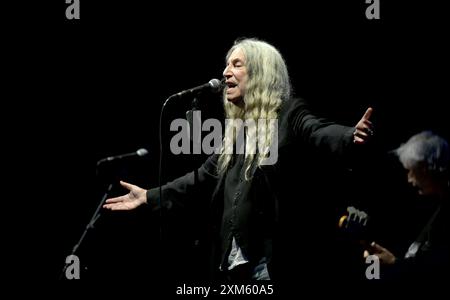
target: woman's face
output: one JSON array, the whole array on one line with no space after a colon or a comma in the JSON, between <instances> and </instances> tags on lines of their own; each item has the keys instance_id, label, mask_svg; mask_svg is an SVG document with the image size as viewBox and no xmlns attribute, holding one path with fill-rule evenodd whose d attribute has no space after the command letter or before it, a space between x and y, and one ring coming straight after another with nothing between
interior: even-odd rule
<instances>
[{"instance_id":1,"label":"woman's face","mask_svg":"<svg viewBox=\"0 0 450 300\"><path fill-rule=\"evenodd\" d=\"M242 105L245 93L246 84L248 77L245 56L241 49L237 48L231 54L228 59L226 67L223 74L226 80L226 99L236 105Z\"/></svg>"}]
</instances>

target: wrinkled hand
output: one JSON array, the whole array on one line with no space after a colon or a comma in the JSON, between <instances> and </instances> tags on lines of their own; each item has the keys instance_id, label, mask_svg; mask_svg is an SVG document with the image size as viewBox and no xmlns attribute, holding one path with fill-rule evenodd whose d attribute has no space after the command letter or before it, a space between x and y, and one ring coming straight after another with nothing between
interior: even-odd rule
<instances>
[{"instance_id":1,"label":"wrinkled hand","mask_svg":"<svg viewBox=\"0 0 450 300\"><path fill-rule=\"evenodd\" d=\"M386 264L390 265L395 263L396 259L395 255L385 248L379 245L374 242L372 242L369 248L369 249L364 251L364 258L365 258L370 255L375 255L378 257L381 264Z\"/></svg>"},{"instance_id":2,"label":"wrinkled hand","mask_svg":"<svg viewBox=\"0 0 450 300\"><path fill-rule=\"evenodd\" d=\"M355 130L353 134L353 142L356 144L365 144L370 138L373 134L373 125L371 121L369 119L373 111L374 110L370 107L369 107L361 119L357 124L355 127Z\"/></svg>"},{"instance_id":3,"label":"wrinkled hand","mask_svg":"<svg viewBox=\"0 0 450 300\"><path fill-rule=\"evenodd\" d=\"M146 190L139 187L122 181L119 181L121 185L130 191L128 194L121 196L113 198L107 199L105 202L107 203L102 207L111 210L132 210L136 208L146 202Z\"/></svg>"}]
</instances>

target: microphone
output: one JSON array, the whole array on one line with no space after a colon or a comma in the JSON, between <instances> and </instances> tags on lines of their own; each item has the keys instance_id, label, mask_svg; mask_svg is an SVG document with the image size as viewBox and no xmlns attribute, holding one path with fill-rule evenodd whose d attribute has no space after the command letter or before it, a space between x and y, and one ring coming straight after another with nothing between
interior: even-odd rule
<instances>
[{"instance_id":1,"label":"microphone","mask_svg":"<svg viewBox=\"0 0 450 300\"><path fill-rule=\"evenodd\" d=\"M142 157L147 155L148 154L148 150L144 148L141 148L136 151L131 153L127 153L114 156L112 156L100 159L97 163L97 165L99 165L105 162L108 162L136 156Z\"/></svg>"},{"instance_id":2,"label":"microphone","mask_svg":"<svg viewBox=\"0 0 450 300\"><path fill-rule=\"evenodd\" d=\"M220 80L216 79L211 79L208 83L189 89L183 91L173 95L179 97L183 97L187 95L192 95L197 94L203 91L208 90L214 92L218 92L223 88L224 84Z\"/></svg>"}]
</instances>

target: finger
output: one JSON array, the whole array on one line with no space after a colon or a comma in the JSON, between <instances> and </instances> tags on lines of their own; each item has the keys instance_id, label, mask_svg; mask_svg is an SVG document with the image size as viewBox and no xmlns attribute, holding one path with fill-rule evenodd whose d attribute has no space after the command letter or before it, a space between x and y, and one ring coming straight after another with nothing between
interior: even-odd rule
<instances>
[{"instance_id":1,"label":"finger","mask_svg":"<svg viewBox=\"0 0 450 300\"><path fill-rule=\"evenodd\" d=\"M364 249L363 257L366 258L370 255L369 251L365 250Z\"/></svg>"},{"instance_id":2,"label":"finger","mask_svg":"<svg viewBox=\"0 0 450 300\"><path fill-rule=\"evenodd\" d=\"M113 203L111 204L105 204L103 207L107 209L114 210L112 211L119 210L130 210L130 208L126 205L122 203Z\"/></svg>"},{"instance_id":3,"label":"finger","mask_svg":"<svg viewBox=\"0 0 450 300\"><path fill-rule=\"evenodd\" d=\"M136 188L136 186L126 182L122 181L120 181L120 184L127 189L131 191L135 186Z\"/></svg>"},{"instance_id":4,"label":"finger","mask_svg":"<svg viewBox=\"0 0 450 300\"><path fill-rule=\"evenodd\" d=\"M369 120L368 119L364 119L363 121L364 125L368 126L369 127L373 127L373 123Z\"/></svg>"},{"instance_id":5,"label":"finger","mask_svg":"<svg viewBox=\"0 0 450 300\"><path fill-rule=\"evenodd\" d=\"M386 250L386 249L378 244L377 245L374 241L371 245L376 252L385 252Z\"/></svg>"},{"instance_id":6,"label":"finger","mask_svg":"<svg viewBox=\"0 0 450 300\"><path fill-rule=\"evenodd\" d=\"M115 205L113 204L105 204L104 203L103 208L108 209L113 209L111 208Z\"/></svg>"},{"instance_id":7,"label":"finger","mask_svg":"<svg viewBox=\"0 0 450 300\"><path fill-rule=\"evenodd\" d=\"M365 138L369 136L366 132L359 130L358 130L354 132L354 136L356 136L361 138Z\"/></svg>"},{"instance_id":8,"label":"finger","mask_svg":"<svg viewBox=\"0 0 450 300\"><path fill-rule=\"evenodd\" d=\"M362 118L362 119L366 119L367 120L371 117L373 110L370 106L366 111Z\"/></svg>"},{"instance_id":9,"label":"finger","mask_svg":"<svg viewBox=\"0 0 450 300\"><path fill-rule=\"evenodd\" d=\"M353 140L355 144L361 144L365 143L365 140L357 136L354 136L354 140Z\"/></svg>"},{"instance_id":10,"label":"finger","mask_svg":"<svg viewBox=\"0 0 450 300\"><path fill-rule=\"evenodd\" d=\"M356 125L355 129L365 131L369 131L373 130L373 125L370 121L366 120L362 120Z\"/></svg>"},{"instance_id":11,"label":"finger","mask_svg":"<svg viewBox=\"0 0 450 300\"><path fill-rule=\"evenodd\" d=\"M373 240L371 243L367 245L367 250L371 252L373 252L375 250L374 245L376 244Z\"/></svg>"},{"instance_id":12,"label":"finger","mask_svg":"<svg viewBox=\"0 0 450 300\"><path fill-rule=\"evenodd\" d=\"M105 203L111 203L122 202L124 200L124 196L118 196L120 197L111 198L106 200Z\"/></svg>"},{"instance_id":13,"label":"finger","mask_svg":"<svg viewBox=\"0 0 450 300\"><path fill-rule=\"evenodd\" d=\"M356 126L355 130L354 135L367 136L367 135L371 136L374 134L373 127L367 125L361 124L357 126Z\"/></svg>"}]
</instances>

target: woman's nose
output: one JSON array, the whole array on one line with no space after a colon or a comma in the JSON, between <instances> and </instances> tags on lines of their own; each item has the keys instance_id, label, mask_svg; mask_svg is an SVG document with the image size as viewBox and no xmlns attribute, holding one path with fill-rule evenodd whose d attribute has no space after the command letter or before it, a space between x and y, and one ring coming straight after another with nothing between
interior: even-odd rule
<instances>
[{"instance_id":1,"label":"woman's nose","mask_svg":"<svg viewBox=\"0 0 450 300\"><path fill-rule=\"evenodd\" d=\"M230 70L228 66L224 69L223 74L223 75L226 79L227 78L232 76Z\"/></svg>"}]
</instances>

